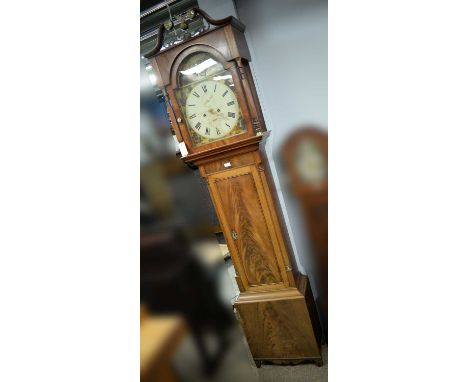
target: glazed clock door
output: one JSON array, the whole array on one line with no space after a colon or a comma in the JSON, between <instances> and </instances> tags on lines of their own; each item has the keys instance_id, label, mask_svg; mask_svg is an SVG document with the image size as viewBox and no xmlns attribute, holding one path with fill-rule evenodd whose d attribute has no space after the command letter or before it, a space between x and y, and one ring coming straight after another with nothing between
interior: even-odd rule
<instances>
[{"instance_id":1,"label":"glazed clock door","mask_svg":"<svg viewBox=\"0 0 468 382\"><path fill-rule=\"evenodd\" d=\"M240 290L254 291L260 289L280 289L288 286L288 280L286 275L284 262L281 256L282 252L274 226L269 205L267 201L261 178L255 164L209 175L208 180L211 193L213 197L215 206L225 234L238 276Z\"/></svg>"},{"instance_id":2,"label":"glazed clock door","mask_svg":"<svg viewBox=\"0 0 468 382\"><path fill-rule=\"evenodd\" d=\"M231 69L227 69L213 54L198 51L187 55L178 66L176 77L176 87L174 93L177 103L177 108L183 117L186 135L189 140L189 146L195 148L221 141L244 134L248 131L246 121L248 112L244 100L238 96L237 92L241 86L232 63L227 65Z\"/></svg>"}]
</instances>

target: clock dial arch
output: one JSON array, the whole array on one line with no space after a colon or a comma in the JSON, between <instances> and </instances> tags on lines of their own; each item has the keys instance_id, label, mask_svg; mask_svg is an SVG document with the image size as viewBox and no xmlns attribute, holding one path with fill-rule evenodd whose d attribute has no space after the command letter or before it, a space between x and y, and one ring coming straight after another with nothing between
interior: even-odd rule
<instances>
[{"instance_id":1,"label":"clock dial arch","mask_svg":"<svg viewBox=\"0 0 468 382\"><path fill-rule=\"evenodd\" d=\"M184 70L183 63L188 57L195 54L199 54L203 53L209 55L222 66L225 70L231 70L234 65L234 61L230 61L222 54L216 49L208 45L202 44L195 44L187 47L180 52L174 60L171 66L170 71L170 82L173 88L183 86L178 80L178 74L180 70Z\"/></svg>"}]
</instances>

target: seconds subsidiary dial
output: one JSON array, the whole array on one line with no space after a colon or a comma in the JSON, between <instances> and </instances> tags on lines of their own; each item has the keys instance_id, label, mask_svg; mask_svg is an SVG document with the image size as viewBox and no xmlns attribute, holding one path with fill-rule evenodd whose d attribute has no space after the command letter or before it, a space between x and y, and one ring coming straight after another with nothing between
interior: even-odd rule
<instances>
[{"instance_id":1,"label":"seconds subsidiary dial","mask_svg":"<svg viewBox=\"0 0 468 382\"><path fill-rule=\"evenodd\" d=\"M227 136L238 123L240 116L239 105L234 92L224 83L220 81L208 80L200 83L192 89L187 98L186 105L186 117L190 128L202 137L210 139L219 139Z\"/></svg>"}]
</instances>

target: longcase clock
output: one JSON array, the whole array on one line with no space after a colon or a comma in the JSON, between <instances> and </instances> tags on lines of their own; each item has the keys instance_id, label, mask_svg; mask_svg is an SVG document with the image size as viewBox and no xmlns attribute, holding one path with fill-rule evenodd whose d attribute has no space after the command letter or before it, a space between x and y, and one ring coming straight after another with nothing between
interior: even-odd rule
<instances>
[{"instance_id":1,"label":"longcase clock","mask_svg":"<svg viewBox=\"0 0 468 382\"><path fill-rule=\"evenodd\" d=\"M287 140L283 146L282 154L289 180L289 184L292 192L299 201L307 226L308 235L312 242L313 251L314 255L312 259L316 269L319 294L319 305L321 309L323 327L327 333L328 307L328 136L326 131L310 126L306 126L295 131Z\"/></svg>"},{"instance_id":2,"label":"longcase clock","mask_svg":"<svg viewBox=\"0 0 468 382\"><path fill-rule=\"evenodd\" d=\"M263 147L268 136L249 65L250 57L244 34L244 25L233 17L213 21L203 10L194 7L194 12L203 17L211 27L183 42L161 50L164 28L160 26L156 45L147 55L156 73L158 84L167 95L168 113L180 146L185 146L187 155L182 158L189 165L198 167L201 176L205 179L233 260L240 294L234 303L255 362L295 363L306 360L322 364L320 348L321 333L309 284L306 276L299 273L293 259L289 254L287 237L284 233L282 217L276 203L275 193Z\"/></svg>"}]
</instances>

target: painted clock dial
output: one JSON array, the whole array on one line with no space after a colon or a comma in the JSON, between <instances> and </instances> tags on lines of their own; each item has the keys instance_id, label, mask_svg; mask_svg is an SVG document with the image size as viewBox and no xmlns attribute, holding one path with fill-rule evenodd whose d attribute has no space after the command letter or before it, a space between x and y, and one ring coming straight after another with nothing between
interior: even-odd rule
<instances>
[{"instance_id":1,"label":"painted clock dial","mask_svg":"<svg viewBox=\"0 0 468 382\"><path fill-rule=\"evenodd\" d=\"M316 143L309 139L304 139L299 144L296 150L296 166L298 174L302 182L310 184L316 184L325 180L327 176L327 167L325 159L320 149Z\"/></svg>"},{"instance_id":2,"label":"painted clock dial","mask_svg":"<svg viewBox=\"0 0 468 382\"><path fill-rule=\"evenodd\" d=\"M177 100L181 109L193 144L198 146L241 134L247 131L235 90L235 86L231 72L227 70L208 53L200 52L188 56L181 64L179 68L178 83L179 87L175 92Z\"/></svg>"},{"instance_id":3,"label":"painted clock dial","mask_svg":"<svg viewBox=\"0 0 468 382\"><path fill-rule=\"evenodd\" d=\"M193 88L186 102L186 114L188 118L189 127L202 137L212 139L223 138L228 135L237 124L240 116L240 109L235 94L228 86L221 82L210 80L208 81L203 81Z\"/></svg>"}]
</instances>

